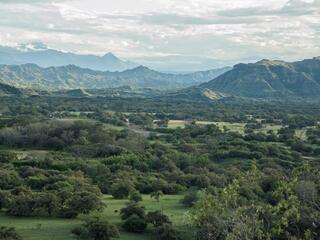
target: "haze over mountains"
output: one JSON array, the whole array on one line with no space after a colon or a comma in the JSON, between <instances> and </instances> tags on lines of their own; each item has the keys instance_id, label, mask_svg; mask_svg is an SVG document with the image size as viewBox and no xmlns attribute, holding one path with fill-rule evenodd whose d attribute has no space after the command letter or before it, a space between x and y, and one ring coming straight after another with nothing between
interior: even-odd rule
<instances>
[{"instance_id":1,"label":"haze over mountains","mask_svg":"<svg viewBox=\"0 0 320 240\"><path fill-rule=\"evenodd\" d=\"M133 68L137 67L140 65L135 63L128 61L121 60L112 53L108 53L103 56L89 55L83 55L72 53L57 51L59 50L49 49L44 45L40 43L32 43L34 44L24 45L20 46L19 49L15 48L5 47L0 47L0 64L13 65L18 65L31 63L36 64L42 67L61 66L70 65L74 65L85 68L89 68L94 70L107 71L122 71Z\"/></svg>"},{"instance_id":2,"label":"haze over mountains","mask_svg":"<svg viewBox=\"0 0 320 240\"><path fill-rule=\"evenodd\" d=\"M115 88L115 87L128 86L135 88L149 88L165 90L183 88L200 84L208 81L231 69L229 67L225 68L187 74L170 74L158 72L142 66L120 72L105 72L82 68L74 65L70 65L59 67L42 68L34 64L25 64L23 65L0 65L0 82L21 88L28 88L46 90L77 89L76 88L92 89Z\"/></svg>"},{"instance_id":3,"label":"haze over mountains","mask_svg":"<svg viewBox=\"0 0 320 240\"><path fill-rule=\"evenodd\" d=\"M1 87L2 94L20 91L9 87L54 91L59 90L86 89L98 89L117 88L125 86L132 88L149 88L159 90L166 90L185 89L178 92L191 97L199 94L207 98L214 99L230 96L235 96L251 98L280 99L296 98L311 99L320 99L320 57L294 62L287 62L279 60L262 60L255 63L240 63L231 68L227 67L206 71L202 71L184 74L178 74L159 72L143 66L139 66L135 63L121 60L110 53L102 57L91 55L80 55L48 49L44 46L34 44L30 46L23 46L19 49L0 47L0 65L0 79ZM100 71L105 69L109 71Z\"/></svg>"},{"instance_id":4,"label":"haze over mountains","mask_svg":"<svg viewBox=\"0 0 320 240\"><path fill-rule=\"evenodd\" d=\"M18 65L32 63L42 67L74 65L84 68L89 68L93 70L106 71L122 71L134 68L142 65L160 72L173 73L189 73L199 71L205 71L209 69L215 69L233 65L240 62L246 62L244 63L254 62L260 59L259 57L254 57L242 59L224 60L216 59L203 56L182 56L178 55L154 56L132 57L132 61L119 59L117 56L110 52L102 56L92 55L85 55L68 52L64 52L57 50L48 48L46 45L40 42L32 42L34 43L22 44L15 48L0 46L0 64L9 65Z\"/></svg>"}]
</instances>

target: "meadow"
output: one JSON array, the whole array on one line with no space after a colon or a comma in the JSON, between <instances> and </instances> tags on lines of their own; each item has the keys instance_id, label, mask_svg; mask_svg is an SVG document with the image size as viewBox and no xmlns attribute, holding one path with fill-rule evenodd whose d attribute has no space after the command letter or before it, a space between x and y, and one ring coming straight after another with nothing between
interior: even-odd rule
<instances>
[{"instance_id":1,"label":"meadow","mask_svg":"<svg viewBox=\"0 0 320 240\"><path fill-rule=\"evenodd\" d=\"M0 214L0 226L8 226L15 227L17 231L22 237L25 240L71 240L76 238L71 233L71 229L80 225L82 221L91 218L99 217L119 226L120 232L120 240L152 240L152 233L150 229L143 235L139 234L129 233L121 231L121 219L119 214L121 208L125 207L128 200L119 200L115 199L110 195L103 195L103 202L108 206L101 212L94 212L89 215L81 215L76 219L47 218L43 217L14 217L5 215L2 211ZM162 196L159 202L151 198L150 195L143 195L143 200L140 204L146 207L146 211L152 211L159 210L164 212L178 229L183 233L186 229L185 225L186 223L186 213L188 210L179 202L183 195L166 195ZM189 233L185 233L185 238Z\"/></svg>"}]
</instances>

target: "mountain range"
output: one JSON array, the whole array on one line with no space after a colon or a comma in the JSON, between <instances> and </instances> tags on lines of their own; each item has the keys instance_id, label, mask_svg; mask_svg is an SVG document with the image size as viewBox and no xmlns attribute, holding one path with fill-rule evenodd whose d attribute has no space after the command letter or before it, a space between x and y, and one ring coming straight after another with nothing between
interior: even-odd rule
<instances>
[{"instance_id":1,"label":"mountain range","mask_svg":"<svg viewBox=\"0 0 320 240\"><path fill-rule=\"evenodd\" d=\"M0 65L0 82L20 88L25 88L41 90L51 90L76 89L80 88L85 89L97 89L112 88L124 86L129 86L133 88L150 88L164 90L183 88L200 84L208 81L231 69L229 67L225 68L187 74L171 74L158 72L142 66L120 72L97 71L72 65L57 67L42 68L34 64L25 64L23 65Z\"/></svg>"},{"instance_id":2,"label":"mountain range","mask_svg":"<svg viewBox=\"0 0 320 240\"><path fill-rule=\"evenodd\" d=\"M302 99L315 100L320 99L320 57L314 57L316 58L293 62L288 62L277 60L269 60L265 59L254 63L245 64L241 63L236 65L232 68L225 68L187 74L172 74L159 72L142 66L120 72L97 71L72 65L57 67L42 68L34 64L14 65L0 65L0 94L25 92L29 89L53 91L65 90L65 94L73 96L86 96L95 95L97 91L87 91L91 89L99 90L117 88L121 90L114 92L123 92L130 95L130 93L142 88L146 89L152 89L152 93L157 93L153 90L174 90L167 93L171 97L180 97L192 99L200 98L203 99L219 99L233 96L238 97L261 99ZM110 91L100 92L99 94L109 93Z\"/></svg>"},{"instance_id":3,"label":"mountain range","mask_svg":"<svg viewBox=\"0 0 320 240\"><path fill-rule=\"evenodd\" d=\"M320 98L320 56L312 59L308 59L291 63L283 61L262 60L256 63L244 64L237 64L229 71L228 71L214 79L195 88L188 89L189 91L207 93L216 94L226 96L236 96L254 98L302 98L311 99Z\"/></svg>"},{"instance_id":4,"label":"mountain range","mask_svg":"<svg viewBox=\"0 0 320 240\"><path fill-rule=\"evenodd\" d=\"M140 66L135 63L128 61L121 60L112 53L108 53L103 56L89 55L83 55L50 49L40 43L34 43L27 46L20 46L20 49L7 47L0 47L0 64L11 65L18 65L31 63L36 64L42 67L60 66L71 65L76 65L80 67L103 71L122 71Z\"/></svg>"}]
</instances>

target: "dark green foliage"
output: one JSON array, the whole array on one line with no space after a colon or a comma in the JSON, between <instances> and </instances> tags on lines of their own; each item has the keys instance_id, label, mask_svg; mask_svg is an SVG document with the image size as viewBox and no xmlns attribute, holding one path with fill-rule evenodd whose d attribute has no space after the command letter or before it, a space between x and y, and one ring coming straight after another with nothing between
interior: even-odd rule
<instances>
[{"instance_id":1,"label":"dark green foliage","mask_svg":"<svg viewBox=\"0 0 320 240\"><path fill-rule=\"evenodd\" d=\"M185 208L200 219L191 229L196 228L199 239L207 239L213 236L220 240L243 239L319 239L319 135L320 110L319 104L305 103L263 102L237 99L226 99L214 102L196 102L166 97L152 97L141 99L137 97L102 97L68 98L51 96L30 98L6 97L0 99L0 141L3 149L0 153L0 209L10 215L75 218L80 214L86 214L103 209L101 193L110 194L119 199L129 198L130 202L121 212L123 224L129 232L143 232L149 222L150 232L158 231L152 238L158 237L175 239L175 232L169 218L161 212L146 212L139 204L142 193L154 197L154 205L164 206L167 194L185 194L182 202ZM185 128L170 128L164 125L156 126L157 120L166 121L170 119L185 121ZM77 235L88 236L88 231L84 227L74 230Z\"/></svg>"},{"instance_id":2,"label":"dark green foliage","mask_svg":"<svg viewBox=\"0 0 320 240\"><path fill-rule=\"evenodd\" d=\"M146 230L147 226L147 224L146 220L136 215L132 215L124 221L122 225L123 229L128 232L138 233L142 233Z\"/></svg>"},{"instance_id":3,"label":"dark green foliage","mask_svg":"<svg viewBox=\"0 0 320 240\"><path fill-rule=\"evenodd\" d=\"M141 219L145 219L145 211L144 207L140 206L136 203L132 202L129 202L127 206L127 207L121 209L120 213L121 217L123 220L127 219L131 216L134 215L140 217Z\"/></svg>"},{"instance_id":4,"label":"dark green foliage","mask_svg":"<svg viewBox=\"0 0 320 240\"><path fill-rule=\"evenodd\" d=\"M185 194L182 200L181 199L181 203L188 207L190 207L194 206L199 199L199 193L197 189L192 189L185 193Z\"/></svg>"},{"instance_id":5,"label":"dark green foliage","mask_svg":"<svg viewBox=\"0 0 320 240\"><path fill-rule=\"evenodd\" d=\"M111 185L110 192L113 197L117 199L123 199L128 197L131 191L133 191L133 187L131 182L129 181L117 180L116 182Z\"/></svg>"},{"instance_id":6,"label":"dark green foliage","mask_svg":"<svg viewBox=\"0 0 320 240\"><path fill-rule=\"evenodd\" d=\"M129 200L133 202L139 202L143 200L142 197L142 195L137 191L131 191L129 195Z\"/></svg>"},{"instance_id":7,"label":"dark green foliage","mask_svg":"<svg viewBox=\"0 0 320 240\"><path fill-rule=\"evenodd\" d=\"M5 151L0 151L0 163L7 163L12 162L17 160L17 158L16 154L11 152Z\"/></svg>"},{"instance_id":8,"label":"dark green foliage","mask_svg":"<svg viewBox=\"0 0 320 240\"><path fill-rule=\"evenodd\" d=\"M94 219L96 220L90 220L83 224L83 226L75 228L72 231L73 234L77 236L81 239L106 240L109 240L115 238L119 238L119 233L117 228L115 225L111 224L106 221L102 221L98 219Z\"/></svg>"},{"instance_id":9,"label":"dark green foliage","mask_svg":"<svg viewBox=\"0 0 320 240\"><path fill-rule=\"evenodd\" d=\"M153 225L154 227L158 227L164 224L171 224L171 222L168 217L159 211L155 211L153 212L148 212L147 216L146 217L147 221Z\"/></svg>"},{"instance_id":10,"label":"dark green foliage","mask_svg":"<svg viewBox=\"0 0 320 240\"><path fill-rule=\"evenodd\" d=\"M157 227L156 226L155 233L155 238L159 240L179 240L180 238L178 233L171 224L166 223Z\"/></svg>"},{"instance_id":11,"label":"dark green foliage","mask_svg":"<svg viewBox=\"0 0 320 240\"><path fill-rule=\"evenodd\" d=\"M0 229L0 239L3 240L20 240L22 239L18 234L14 228L12 228L1 226Z\"/></svg>"}]
</instances>

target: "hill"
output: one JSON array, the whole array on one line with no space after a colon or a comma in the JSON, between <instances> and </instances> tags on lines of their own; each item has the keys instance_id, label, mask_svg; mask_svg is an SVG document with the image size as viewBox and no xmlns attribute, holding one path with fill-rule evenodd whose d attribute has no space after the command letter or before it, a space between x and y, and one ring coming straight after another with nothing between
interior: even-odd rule
<instances>
[{"instance_id":1,"label":"hill","mask_svg":"<svg viewBox=\"0 0 320 240\"><path fill-rule=\"evenodd\" d=\"M123 71L127 69L133 68L138 66L138 64L128 61L122 60L117 57L112 53L108 53L103 56L89 55L84 55L66 52L50 49L45 48L41 49L36 48L36 46L32 46L32 49L28 48L23 50L24 51L13 48L5 47L0 47L0 64L13 65L17 65L31 63L36 64L42 67L60 66L69 65L76 65L84 68L88 68L96 70L105 71Z\"/></svg>"},{"instance_id":2,"label":"hill","mask_svg":"<svg viewBox=\"0 0 320 240\"><path fill-rule=\"evenodd\" d=\"M290 63L283 61L278 61L262 60L256 63L250 64L239 64L234 66L233 69L219 76L213 80L200 85L198 89L202 90L207 89L225 94L244 97L255 98L297 98L312 99L320 97L320 58L314 58L296 62Z\"/></svg>"},{"instance_id":3,"label":"hill","mask_svg":"<svg viewBox=\"0 0 320 240\"><path fill-rule=\"evenodd\" d=\"M25 64L23 65L0 65L0 76L1 82L22 88L28 88L44 90L52 90L75 89L96 89L111 88L123 86L129 86L135 88L151 88L164 90L182 88L200 84L201 83L206 82L230 69L226 68L188 74L170 74L158 72L142 66L121 72L113 72L93 71L95 70L81 68L74 65L70 65L59 67L42 68L34 64Z\"/></svg>"},{"instance_id":4,"label":"hill","mask_svg":"<svg viewBox=\"0 0 320 240\"><path fill-rule=\"evenodd\" d=\"M11 95L19 95L23 93L19 90L19 89L9 85L0 83L0 96Z\"/></svg>"}]
</instances>

